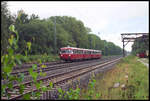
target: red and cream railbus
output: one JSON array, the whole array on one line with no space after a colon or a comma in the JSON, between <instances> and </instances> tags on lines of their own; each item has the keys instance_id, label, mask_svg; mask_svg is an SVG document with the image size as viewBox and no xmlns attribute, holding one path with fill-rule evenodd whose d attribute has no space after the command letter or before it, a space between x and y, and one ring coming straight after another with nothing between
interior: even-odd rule
<instances>
[{"instance_id":1,"label":"red and cream railbus","mask_svg":"<svg viewBox=\"0 0 150 101\"><path fill-rule=\"evenodd\" d=\"M68 61L83 60L93 59L97 59L101 58L102 54L101 55L101 50L86 49L73 47L62 47L64 48L60 48L60 58L63 60Z\"/></svg>"}]
</instances>

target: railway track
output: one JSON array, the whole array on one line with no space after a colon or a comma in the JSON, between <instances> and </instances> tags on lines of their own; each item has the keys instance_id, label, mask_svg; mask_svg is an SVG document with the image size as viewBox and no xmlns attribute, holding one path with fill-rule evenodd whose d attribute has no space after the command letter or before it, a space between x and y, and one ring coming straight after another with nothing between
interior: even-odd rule
<instances>
[{"instance_id":1,"label":"railway track","mask_svg":"<svg viewBox=\"0 0 150 101\"><path fill-rule=\"evenodd\" d=\"M114 63L121 59L121 57L119 57L113 58L115 57L108 59L104 60L106 59L99 61L93 62L93 61L88 64L86 63L74 66L70 66L64 69L65 68L59 68L59 70L62 70L60 71L54 72L54 71L50 73L49 74L47 70L48 75L46 77L42 78L38 78L37 81L38 82L43 81L43 85L46 86L48 86L50 81L51 82L54 84L54 87L59 85L72 79L73 78L77 77L91 71L104 66L109 64ZM11 95L10 99L18 99L22 97L24 95L32 92L33 91L36 92L37 90L35 86L31 86L32 80L29 81L21 83L24 85L25 85L25 89L23 93L24 94L19 94L19 89L18 84L15 84L13 87L13 91L12 91L8 89L7 90L8 93L11 94ZM1 98L3 99L8 99L5 97L5 96ZM55 69L55 71L58 70L58 69ZM31 90L32 88L32 91Z\"/></svg>"},{"instance_id":2,"label":"railway track","mask_svg":"<svg viewBox=\"0 0 150 101\"><path fill-rule=\"evenodd\" d=\"M13 68L12 74L17 74L19 72L23 72L21 73L28 71L28 69L32 67L33 63L27 63L29 64L24 64L21 66L18 65ZM37 64L37 67L41 67L43 65L47 65L45 66L51 65L62 64L66 62L62 61L54 61L52 62L48 62L40 64ZM34 64L35 64L35 63L34 62Z\"/></svg>"},{"instance_id":3,"label":"railway track","mask_svg":"<svg viewBox=\"0 0 150 101\"><path fill-rule=\"evenodd\" d=\"M65 63L67 62L62 62L62 61L57 64L50 65L52 64L50 63L43 63L44 65L47 64L51 64L46 66L48 67L44 68L39 67L42 65L38 65L38 67L37 71L39 74L41 68L42 70L42 72L46 72L47 74L48 75L55 74L53 73L62 72L59 70L63 69L63 70L69 67L76 65L76 66L79 65L88 63L92 62L90 63L98 61L104 62L102 61L107 59L108 60L114 57L111 57L113 56L109 57L109 59L105 57L105 58L100 59L96 60L83 61L77 62L67 63L69 62ZM13 75L19 76L21 72L22 73L25 75L24 82L27 82L32 80L32 78L29 74L28 76L29 72L29 70L28 69L32 67L30 66L28 65L26 66L25 67L29 66L28 68L24 69L24 67L22 67L23 68L18 70L14 69L16 71L14 71L10 74ZM6 84L8 81L5 80L4 82L2 79L2 84ZM17 84L16 80L15 82L14 80L13 84ZM38 79L42 77L38 76ZM50 70L51 73L49 73ZM60 71L57 71L58 70Z\"/></svg>"},{"instance_id":4,"label":"railway track","mask_svg":"<svg viewBox=\"0 0 150 101\"><path fill-rule=\"evenodd\" d=\"M50 62L39 64L36 66L38 67L37 71L39 71L40 70L42 65L46 65L47 67L46 68L42 68L43 73L44 71L57 69L57 67L66 67L67 65L67 67L75 64L76 65L85 63L99 61L99 59L97 60L89 60L87 61L73 62L70 63L62 61ZM28 69L32 67L33 64L27 64L20 67L18 66L14 67L14 68L11 74L14 75L18 75L20 73L24 73L24 75L28 75L29 74ZM113 56L110 56L109 59L113 58ZM107 58L105 57L106 58L102 58L101 61Z\"/></svg>"},{"instance_id":5,"label":"railway track","mask_svg":"<svg viewBox=\"0 0 150 101\"><path fill-rule=\"evenodd\" d=\"M102 59L90 60L86 61L74 62L69 63L67 62L68 63L61 61L62 62L57 62L57 64L48 63L44 63L40 65L38 65L38 66L37 72L39 73L41 69L43 71L41 72L46 72L47 75L56 74L54 73L62 72L62 70L64 71L65 69L70 67L76 65L76 66L84 64L88 64L94 62L98 62L96 61L100 62L98 61L102 62L106 60L108 60L108 61L113 58L115 57L113 56L108 56L110 57L100 58ZM18 73L23 73L25 75L24 82L27 82L32 80L32 78L29 74L29 69L28 71L29 67L26 69L24 69L24 66L22 69L16 70L11 73L11 75L15 75L17 76L21 75ZM44 68L39 67L42 65L44 65L43 64L48 66ZM6 84L7 83L6 79L4 82L2 79L2 84ZM15 82L14 80L13 84L17 84L16 80ZM43 78L40 76L38 76L38 79ZM28 66L27 64L26 68ZM49 64L51 65L48 65ZM60 71L57 71L58 70Z\"/></svg>"}]
</instances>

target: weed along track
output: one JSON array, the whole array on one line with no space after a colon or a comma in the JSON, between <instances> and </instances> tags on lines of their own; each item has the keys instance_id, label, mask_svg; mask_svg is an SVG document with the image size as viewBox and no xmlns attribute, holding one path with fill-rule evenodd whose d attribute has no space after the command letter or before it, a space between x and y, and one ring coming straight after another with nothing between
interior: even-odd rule
<instances>
[{"instance_id":1,"label":"weed along track","mask_svg":"<svg viewBox=\"0 0 150 101\"><path fill-rule=\"evenodd\" d=\"M104 67L107 65L114 64L118 62L122 57L110 57L112 58L107 58L99 60L85 61L81 62L69 63L64 64L60 64L53 66L47 66L47 68L43 68L43 72L46 72L47 75L44 77L39 77L37 78L37 82L41 82L42 80L43 84L39 86L49 86L49 83L52 82L54 87L55 89L55 87L63 84L74 78L76 78L82 75L97 69L99 68L103 70L108 69ZM38 91L38 90L35 85L32 85L33 81L32 79L30 80L28 80L26 79L25 82L20 83L24 85L24 90L22 94L19 93L19 84L14 84L13 86L13 90L7 89L6 90L10 95L11 93L10 99L22 99L23 95ZM2 98L3 99L7 99L4 95ZM28 74L27 76L26 78L28 77Z\"/></svg>"}]
</instances>

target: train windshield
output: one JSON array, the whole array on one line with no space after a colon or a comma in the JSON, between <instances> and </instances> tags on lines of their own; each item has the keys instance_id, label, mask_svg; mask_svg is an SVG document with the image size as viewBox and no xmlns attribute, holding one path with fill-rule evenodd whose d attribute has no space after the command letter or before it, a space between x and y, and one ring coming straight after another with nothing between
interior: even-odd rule
<instances>
[{"instance_id":1,"label":"train windshield","mask_svg":"<svg viewBox=\"0 0 150 101\"><path fill-rule=\"evenodd\" d=\"M74 52L71 50L61 50L61 52L59 53L66 54L72 54Z\"/></svg>"}]
</instances>

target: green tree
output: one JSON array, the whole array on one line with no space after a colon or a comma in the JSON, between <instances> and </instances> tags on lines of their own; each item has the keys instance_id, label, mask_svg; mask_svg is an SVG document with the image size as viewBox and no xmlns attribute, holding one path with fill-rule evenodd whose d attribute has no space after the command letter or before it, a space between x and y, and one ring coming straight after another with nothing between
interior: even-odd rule
<instances>
[{"instance_id":1,"label":"green tree","mask_svg":"<svg viewBox=\"0 0 150 101\"><path fill-rule=\"evenodd\" d=\"M13 18L10 14L9 10L7 8L7 3L8 2L4 1L2 2L1 3L1 54L6 54L7 50L6 52L8 45L8 41L7 41L10 36L9 31L9 29L8 31L9 27L13 22Z\"/></svg>"}]
</instances>

